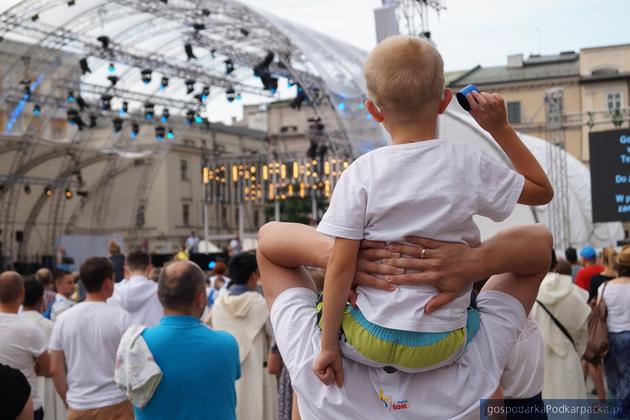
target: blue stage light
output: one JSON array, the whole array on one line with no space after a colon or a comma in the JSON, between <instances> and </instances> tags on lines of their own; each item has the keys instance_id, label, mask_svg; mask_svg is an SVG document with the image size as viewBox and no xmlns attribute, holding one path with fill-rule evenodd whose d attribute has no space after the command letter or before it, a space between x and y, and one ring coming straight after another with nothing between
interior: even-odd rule
<instances>
[{"instance_id":1,"label":"blue stage light","mask_svg":"<svg viewBox=\"0 0 630 420\"><path fill-rule=\"evenodd\" d=\"M346 108L346 104L342 102L338 104L338 108L340 111L344 111Z\"/></svg>"},{"instance_id":2,"label":"blue stage light","mask_svg":"<svg viewBox=\"0 0 630 420\"><path fill-rule=\"evenodd\" d=\"M73 91L69 91L67 97L67 101L68 103L72 103L76 101L76 99L74 95Z\"/></svg>"},{"instance_id":3,"label":"blue stage light","mask_svg":"<svg viewBox=\"0 0 630 420\"><path fill-rule=\"evenodd\" d=\"M212 261L208 263L208 268L212 270L216 267L216 262L214 261Z\"/></svg>"},{"instance_id":4,"label":"blue stage light","mask_svg":"<svg viewBox=\"0 0 630 420\"><path fill-rule=\"evenodd\" d=\"M360 104L359 102L358 109L361 110L365 109L365 105L362 101Z\"/></svg>"},{"instance_id":5,"label":"blue stage light","mask_svg":"<svg viewBox=\"0 0 630 420\"><path fill-rule=\"evenodd\" d=\"M196 115L195 118L195 123L200 124L203 122L203 118L199 115Z\"/></svg>"},{"instance_id":6,"label":"blue stage light","mask_svg":"<svg viewBox=\"0 0 630 420\"><path fill-rule=\"evenodd\" d=\"M36 104L35 103L33 110L33 115L37 117L39 117L41 114L41 109L40 105Z\"/></svg>"},{"instance_id":7,"label":"blue stage light","mask_svg":"<svg viewBox=\"0 0 630 420\"><path fill-rule=\"evenodd\" d=\"M116 69L114 64L112 63L110 63L107 70L110 73L115 73Z\"/></svg>"},{"instance_id":8,"label":"blue stage light","mask_svg":"<svg viewBox=\"0 0 630 420\"><path fill-rule=\"evenodd\" d=\"M167 138L171 140L175 138L174 134L172 129L169 129L166 135Z\"/></svg>"}]
</instances>

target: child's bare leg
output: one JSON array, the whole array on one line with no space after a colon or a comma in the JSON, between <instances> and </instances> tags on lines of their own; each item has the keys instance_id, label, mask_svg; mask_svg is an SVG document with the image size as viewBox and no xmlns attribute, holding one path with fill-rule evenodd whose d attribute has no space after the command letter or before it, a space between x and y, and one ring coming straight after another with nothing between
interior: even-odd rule
<instances>
[{"instance_id":1,"label":"child's bare leg","mask_svg":"<svg viewBox=\"0 0 630 420\"><path fill-rule=\"evenodd\" d=\"M330 238L317 232L314 228L302 224L292 223L271 222L266 224L258 231L258 247L267 259L277 265L288 268L295 268L301 266L307 266L326 267L334 241Z\"/></svg>"}]
</instances>

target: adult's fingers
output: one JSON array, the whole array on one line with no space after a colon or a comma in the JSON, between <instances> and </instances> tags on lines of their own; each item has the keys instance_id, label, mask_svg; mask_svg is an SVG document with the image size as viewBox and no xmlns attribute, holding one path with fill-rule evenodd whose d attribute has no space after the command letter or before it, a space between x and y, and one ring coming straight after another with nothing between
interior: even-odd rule
<instances>
[{"instance_id":1,"label":"adult's fingers","mask_svg":"<svg viewBox=\"0 0 630 420\"><path fill-rule=\"evenodd\" d=\"M438 260L425 259L409 258L400 258L396 259L388 259L383 261L383 263L394 267L405 269L410 269L422 271L431 270L436 270L439 268L438 264L439 264ZM400 272L398 273L392 273L395 274L405 274Z\"/></svg>"},{"instance_id":2,"label":"adult's fingers","mask_svg":"<svg viewBox=\"0 0 630 420\"><path fill-rule=\"evenodd\" d=\"M425 313L430 314L434 311L447 304L455 299L457 295L450 293L446 292L442 292L433 297L429 301L425 306Z\"/></svg>"},{"instance_id":3,"label":"adult's fingers","mask_svg":"<svg viewBox=\"0 0 630 420\"><path fill-rule=\"evenodd\" d=\"M355 281L357 285L375 288L382 290L388 291L392 291L396 289L395 285L383 279L378 278L365 273L357 272L355 276Z\"/></svg>"},{"instance_id":4,"label":"adult's fingers","mask_svg":"<svg viewBox=\"0 0 630 420\"><path fill-rule=\"evenodd\" d=\"M404 240L414 245L418 245L425 248L432 249L440 248L445 242L442 242L426 238L415 236L407 236Z\"/></svg>"},{"instance_id":5,"label":"adult's fingers","mask_svg":"<svg viewBox=\"0 0 630 420\"><path fill-rule=\"evenodd\" d=\"M404 270L391 265L387 265L383 263L378 262L366 261L359 261L357 267L357 271L360 272L375 274L384 274L382 275L391 274L403 274Z\"/></svg>"},{"instance_id":6,"label":"adult's fingers","mask_svg":"<svg viewBox=\"0 0 630 420\"><path fill-rule=\"evenodd\" d=\"M389 275L385 276L385 280L392 284L399 285L409 285L430 284L434 284L439 278L436 272L417 272L415 273L408 273L400 275Z\"/></svg>"},{"instance_id":7,"label":"adult's fingers","mask_svg":"<svg viewBox=\"0 0 630 420\"><path fill-rule=\"evenodd\" d=\"M474 91L472 91L471 94L478 104L482 106L483 107L487 105L488 103L487 98L483 95L478 92Z\"/></svg>"},{"instance_id":8,"label":"adult's fingers","mask_svg":"<svg viewBox=\"0 0 630 420\"><path fill-rule=\"evenodd\" d=\"M373 261L388 258L394 258L400 256L395 254L389 249L384 248L382 249L363 249L359 251L359 261L364 260L369 260Z\"/></svg>"},{"instance_id":9,"label":"adult's fingers","mask_svg":"<svg viewBox=\"0 0 630 420\"><path fill-rule=\"evenodd\" d=\"M385 248L387 244L386 242L382 241L361 240L360 245L360 249L369 249L374 248L376 249L381 248Z\"/></svg>"}]
</instances>

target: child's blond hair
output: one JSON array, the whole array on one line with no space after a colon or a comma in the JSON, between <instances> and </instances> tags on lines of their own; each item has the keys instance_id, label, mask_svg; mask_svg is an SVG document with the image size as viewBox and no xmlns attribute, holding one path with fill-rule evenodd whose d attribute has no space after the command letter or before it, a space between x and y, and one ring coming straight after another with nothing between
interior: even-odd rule
<instances>
[{"instance_id":1,"label":"child's blond hair","mask_svg":"<svg viewBox=\"0 0 630 420\"><path fill-rule=\"evenodd\" d=\"M401 35L388 38L377 45L368 56L364 69L368 93L371 99L392 122L408 122L437 115L439 103L443 95L444 81L443 60L438 51L426 40L412 36Z\"/></svg>"}]
</instances>

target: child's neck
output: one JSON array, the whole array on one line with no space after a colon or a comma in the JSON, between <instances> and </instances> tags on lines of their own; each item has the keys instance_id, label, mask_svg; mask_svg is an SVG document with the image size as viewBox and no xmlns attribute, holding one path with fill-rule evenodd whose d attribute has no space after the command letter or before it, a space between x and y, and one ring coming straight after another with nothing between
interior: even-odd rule
<instances>
[{"instance_id":1,"label":"child's neck","mask_svg":"<svg viewBox=\"0 0 630 420\"><path fill-rule=\"evenodd\" d=\"M402 144L425 141L435 139L437 138L437 118L430 121L420 121L409 124L403 124L399 123L391 125L386 123L385 127L391 136L393 144Z\"/></svg>"}]
</instances>

